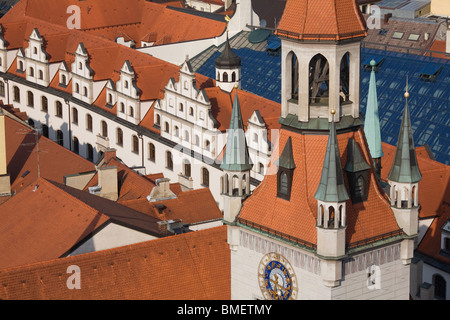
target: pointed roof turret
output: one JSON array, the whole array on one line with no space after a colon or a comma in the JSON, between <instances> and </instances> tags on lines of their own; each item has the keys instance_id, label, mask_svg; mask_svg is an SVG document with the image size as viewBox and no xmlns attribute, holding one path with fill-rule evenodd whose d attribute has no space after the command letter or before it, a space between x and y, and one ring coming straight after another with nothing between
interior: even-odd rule
<instances>
[{"instance_id":1,"label":"pointed roof turret","mask_svg":"<svg viewBox=\"0 0 450 320\"><path fill-rule=\"evenodd\" d=\"M295 169L296 166L294 160L292 144L292 140L290 136L289 136L288 140L279 158L276 162L276 165L283 168L290 169Z\"/></svg>"},{"instance_id":2,"label":"pointed roof turret","mask_svg":"<svg viewBox=\"0 0 450 320\"><path fill-rule=\"evenodd\" d=\"M335 110L330 111L333 116L325 155L323 165L322 173L318 188L317 189L315 195L315 199L327 202L342 202L348 200L349 196L345 185L342 166L340 159L340 154L337 141L334 118Z\"/></svg>"},{"instance_id":3,"label":"pointed roof turret","mask_svg":"<svg viewBox=\"0 0 450 320\"><path fill-rule=\"evenodd\" d=\"M388 180L403 183L414 183L419 182L422 178L420 170L417 161L413 136L412 133L408 103L409 94L408 89L408 83L406 86L406 91L404 95L406 100L400 129L394 161L388 176Z\"/></svg>"},{"instance_id":4,"label":"pointed roof turret","mask_svg":"<svg viewBox=\"0 0 450 320\"><path fill-rule=\"evenodd\" d=\"M228 37L228 32L224 48L222 52L215 60L215 64L216 68L227 68L229 69L239 67L241 66L241 58L237 55L235 54L231 48Z\"/></svg>"},{"instance_id":5,"label":"pointed roof turret","mask_svg":"<svg viewBox=\"0 0 450 320\"><path fill-rule=\"evenodd\" d=\"M237 87L235 87L235 98L233 102L233 108L230 122L230 126L227 132L227 141L223 160L221 165L221 169L231 171L248 171L253 167L250 159L246 141L245 133L237 91Z\"/></svg>"},{"instance_id":6,"label":"pointed roof turret","mask_svg":"<svg viewBox=\"0 0 450 320\"><path fill-rule=\"evenodd\" d=\"M344 170L348 172L357 172L370 169L370 167L365 160L357 143L354 138L349 138L348 140L347 151L347 159L346 164Z\"/></svg>"},{"instance_id":7,"label":"pointed roof turret","mask_svg":"<svg viewBox=\"0 0 450 320\"><path fill-rule=\"evenodd\" d=\"M370 77L369 88L366 111L364 126L364 130L366 138L372 158L379 158L383 157L382 142L381 137L380 122L378 110L378 104L376 84L375 67L376 62L373 59L370 63L372 69Z\"/></svg>"}]
</instances>

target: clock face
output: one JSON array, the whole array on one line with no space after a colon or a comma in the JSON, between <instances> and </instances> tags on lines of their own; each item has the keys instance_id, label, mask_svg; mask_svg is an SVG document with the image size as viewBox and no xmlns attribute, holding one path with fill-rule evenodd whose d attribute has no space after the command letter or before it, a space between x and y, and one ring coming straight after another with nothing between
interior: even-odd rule
<instances>
[{"instance_id":1,"label":"clock face","mask_svg":"<svg viewBox=\"0 0 450 320\"><path fill-rule=\"evenodd\" d=\"M265 299L282 300L287 300L296 299L297 293L297 279L293 269L287 259L277 253L267 253L262 259L259 265L258 274L258 278L260 287Z\"/></svg>"}]
</instances>

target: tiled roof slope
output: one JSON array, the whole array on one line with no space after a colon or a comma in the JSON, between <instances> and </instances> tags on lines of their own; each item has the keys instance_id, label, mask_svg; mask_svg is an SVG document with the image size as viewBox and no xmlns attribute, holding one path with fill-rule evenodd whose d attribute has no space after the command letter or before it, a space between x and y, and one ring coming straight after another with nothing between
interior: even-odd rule
<instances>
[{"instance_id":1,"label":"tiled roof slope","mask_svg":"<svg viewBox=\"0 0 450 320\"><path fill-rule=\"evenodd\" d=\"M178 235L117 248L48 261L22 267L0 270L0 282L2 286L0 293L0 299L21 300L29 299L64 300L73 299L100 300L129 300L133 299L162 300L227 300L231 298L231 288L230 253L227 241L227 232L224 226ZM68 276L66 268L71 265L79 265L81 278L81 290L68 290L66 283Z\"/></svg>"},{"instance_id":2,"label":"tiled roof slope","mask_svg":"<svg viewBox=\"0 0 450 320\"><path fill-rule=\"evenodd\" d=\"M38 141L39 145L39 168L38 165L36 139L35 132L26 125L7 116L5 117L6 139L7 171L10 175L11 187L11 193L19 192L38 178L38 170L41 177L58 182L63 183L64 176L81 172L93 171L95 167L93 163L72 152L47 138L43 136L39 135Z\"/></svg>"},{"instance_id":3,"label":"tiled roof slope","mask_svg":"<svg viewBox=\"0 0 450 320\"><path fill-rule=\"evenodd\" d=\"M204 188L182 192L179 183L172 183L169 188L177 197L173 199L151 202L149 202L147 198L156 185L156 179L164 178L163 174L156 174L149 176L142 176L127 166L121 161L114 156L110 155L110 151L105 152L105 160L101 167L117 166L118 177L119 193L117 203L156 219L165 221L170 220L181 219L183 223L194 224L214 220L218 220L222 218L221 212L208 188ZM84 192L88 192L89 187L98 186L98 173L96 173L84 189ZM156 206L163 203L164 207L160 213Z\"/></svg>"},{"instance_id":4,"label":"tiled roof slope","mask_svg":"<svg viewBox=\"0 0 450 320\"><path fill-rule=\"evenodd\" d=\"M282 17L276 31L277 35L300 40L339 40L362 37L367 34L365 22L363 17L355 0L289 0L286 4Z\"/></svg>"},{"instance_id":5,"label":"tiled roof slope","mask_svg":"<svg viewBox=\"0 0 450 320\"><path fill-rule=\"evenodd\" d=\"M450 257L446 254L442 254L441 233L442 228L446 222L450 219L450 205L447 199L447 202L440 212L439 216L435 218L424 236L417 249L418 252L427 255L435 260L445 264L447 267L450 266Z\"/></svg>"},{"instance_id":6,"label":"tiled roof slope","mask_svg":"<svg viewBox=\"0 0 450 320\"><path fill-rule=\"evenodd\" d=\"M422 179L419 183L419 201L420 207L419 214L419 218L426 218L435 217L438 213L443 203L449 199L450 166L444 164L431 159L426 152L421 152L422 147L417 147L416 150L418 165L422 174ZM384 155L382 159L381 179L386 180L395 156L396 147L383 142L383 149Z\"/></svg>"},{"instance_id":7,"label":"tiled roof slope","mask_svg":"<svg viewBox=\"0 0 450 320\"><path fill-rule=\"evenodd\" d=\"M280 132L280 139L274 151L270 166L264 179L249 198L245 201L238 217L242 223L255 224L263 228L270 228L272 233L281 233L308 243L312 246L316 244L316 226L317 203L314 197L321 175L328 135L304 134L292 134L283 128ZM399 228L386 197L378 184L372 168L368 171L370 176L367 201L354 204L348 199L346 203L347 220L346 239L347 244L368 240L390 232L396 232ZM281 152L289 137L291 137L295 164L290 201L285 200L277 197L277 181L276 168L273 164ZM342 166L345 167L347 156L347 146L349 138L354 138L361 148L365 161L371 163L368 147L364 137L363 129L359 128L356 132L338 133L337 138L341 159Z\"/></svg>"},{"instance_id":8,"label":"tiled roof slope","mask_svg":"<svg viewBox=\"0 0 450 320\"><path fill-rule=\"evenodd\" d=\"M0 207L0 254L0 268L10 267L38 262L61 257L74 246L109 220L108 217L63 191L45 179L41 178L5 202Z\"/></svg>"},{"instance_id":9,"label":"tiled roof slope","mask_svg":"<svg viewBox=\"0 0 450 320\"><path fill-rule=\"evenodd\" d=\"M133 40L137 47L141 47L141 41L153 42L157 45L217 37L225 31L226 24L225 20L221 21L200 17L174 10L164 4L141 0L122 1L118 0L89 0L85 1L69 0L21 0L19 6L13 8L5 16L4 20L9 21L26 16L43 20L59 26L66 26L72 15L71 11L66 12L70 6L74 5L80 7L80 29L91 34L114 41L119 37L124 37L125 41Z\"/></svg>"}]
</instances>

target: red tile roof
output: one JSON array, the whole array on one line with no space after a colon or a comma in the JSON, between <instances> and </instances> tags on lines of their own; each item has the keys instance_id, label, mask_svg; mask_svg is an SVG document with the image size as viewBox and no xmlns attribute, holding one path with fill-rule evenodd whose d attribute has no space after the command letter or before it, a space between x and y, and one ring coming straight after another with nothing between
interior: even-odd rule
<instances>
[{"instance_id":1,"label":"red tile roof","mask_svg":"<svg viewBox=\"0 0 450 320\"><path fill-rule=\"evenodd\" d=\"M107 222L110 218L61 190L47 180L40 178L9 199L0 206L0 218L2 222L0 226L0 268L10 267L38 262L61 257L74 246Z\"/></svg>"},{"instance_id":2,"label":"red tile roof","mask_svg":"<svg viewBox=\"0 0 450 320\"><path fill-rule=\"evenodd\" d=\"M95 300L225 300L231 299L231 265L226 226L222 226L205 230L178 235L117 248L48 261L20 267L0 270L0 283L2 287L0 299L21 300L29 299L36 300L66 300L70 299ZM73 264L80 268L81 289L68 290L66 282L69 276L66 269Z\"/></svg>"},{"instance_id":3,"label":"red tile roof","mask_svg":"<svg viewBox=\"0 0 450 320\"><path fill-rule=\"evenodd\" d=\"M141 46L140 41L154 41L156 45L218 37L225 31L226 25L225 21L217 21L170 9L167 4L163 4L140 0L123 1L119 0L98 0L94 3L90 1L64 0L22 0L20 5L16 6L8 12L2 20L9 21L21 19L25 17L40 19L55 25L66 27L68 19L73 15L66 12L69 6L74 5L80 7L80 28L85 32L110 40L115 41L117 37L124 37L125 41L134 40L137 48ZM179 2L176 6L180 6Z\"/></svg>"},{"instance_id":4,"label":"red tile roof","mask_svg":"<svg viewBox=\"0 0 450 320\"><path fill-rule=\"evenodd\" d=\"M245 202L238 217L242 223L259 225L256 227L270 228L272 233L281 233L308 242L313 248L316 243L316 227L317 201L314 197L321 175L323 160L329 135L297 134L281 129L279 144L274 151L271 163L263 180L250 197ZM368 172L370 177L367 202L352 204L351 199L346 202L347 221L346 242L350 244L370 239L391 232L395 232L399 229L386 197L377 182L372 169ZM276 166L272 163L277 160L290 135L292 139L295 167L293 178L291 200L287 201L277 197L277 185ZM371 163L368 149L362 128L355 132L337 134L342 166L345 167L346 161L346 149L349 138L354 138L361 148L365 161Z\"/></svg>"},{"instance_id":5,"label":"red tile roof","mask_svg":"<svg viewBox=\"0 0 450 320\"><path fill-rule=\"evenodd\" d=\"M38 163L36 141L36 137L33 130L26 125L7 116L5 117L6 137L7 171L10 175L11 183L11 192L14 193L18 192L35 181L38 177ZM93 171L95 167L93 163L72 152L47 138L39 135L39 170L40 176L53 181L63 183L64 176L81 172Z\"/></svg>"},{"instance_id":6,"label":"red tile roof","mask_svg":"<svg viewBox=\"0 0 450 320\"><path fill-rule=\"evenodd\" d=\"M364 37L367 33L364 19L355 0L289 0L286 4L282 17L276 31L276 35L301 40L342 40L352 38Z\"/></svg>"}]
</instances>

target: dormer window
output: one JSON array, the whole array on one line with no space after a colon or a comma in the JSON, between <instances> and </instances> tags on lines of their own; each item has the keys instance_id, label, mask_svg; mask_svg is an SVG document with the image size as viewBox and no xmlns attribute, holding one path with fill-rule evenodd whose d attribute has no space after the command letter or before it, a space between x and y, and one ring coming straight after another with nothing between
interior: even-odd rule
<instances>
[{"instance_id":1,"label":"dormer window","mask_svg":"<svg viewBox=\"0 0 450 320\"><path fill-rule=\"evenodd\" d=\"M65 74L64 76L63 74L61 77L61 84L66 85L66 80L67 82L66 78Z\"/></svg>"},{"instance_id":2,"label":"dormer window","mask_svg":"<svg viewBox=\"0 0 450 320\"><path fill-rule=\"evenodd\" d=\"M358 144L354 139L350 138L348 141L347 150L347 161L344 170L346 171L348 180L351 198L353 203L363 202L367 200L369 181L368 169L371 168L364 159Z\"/></svg>"},{"instance_id":3,"label":"dormer window","mask_svg":"<svg viewBox=\"0 0 450 320\"><path fill-rule=\"evenodd\" d=\"M280 158L275 162L278 167L277 176L277 197L290 201L292 186L293 178L293 174L296 166L294 162L292 146L292 141L290 136L282 152Z\"/></svg>"}]
</instances>

